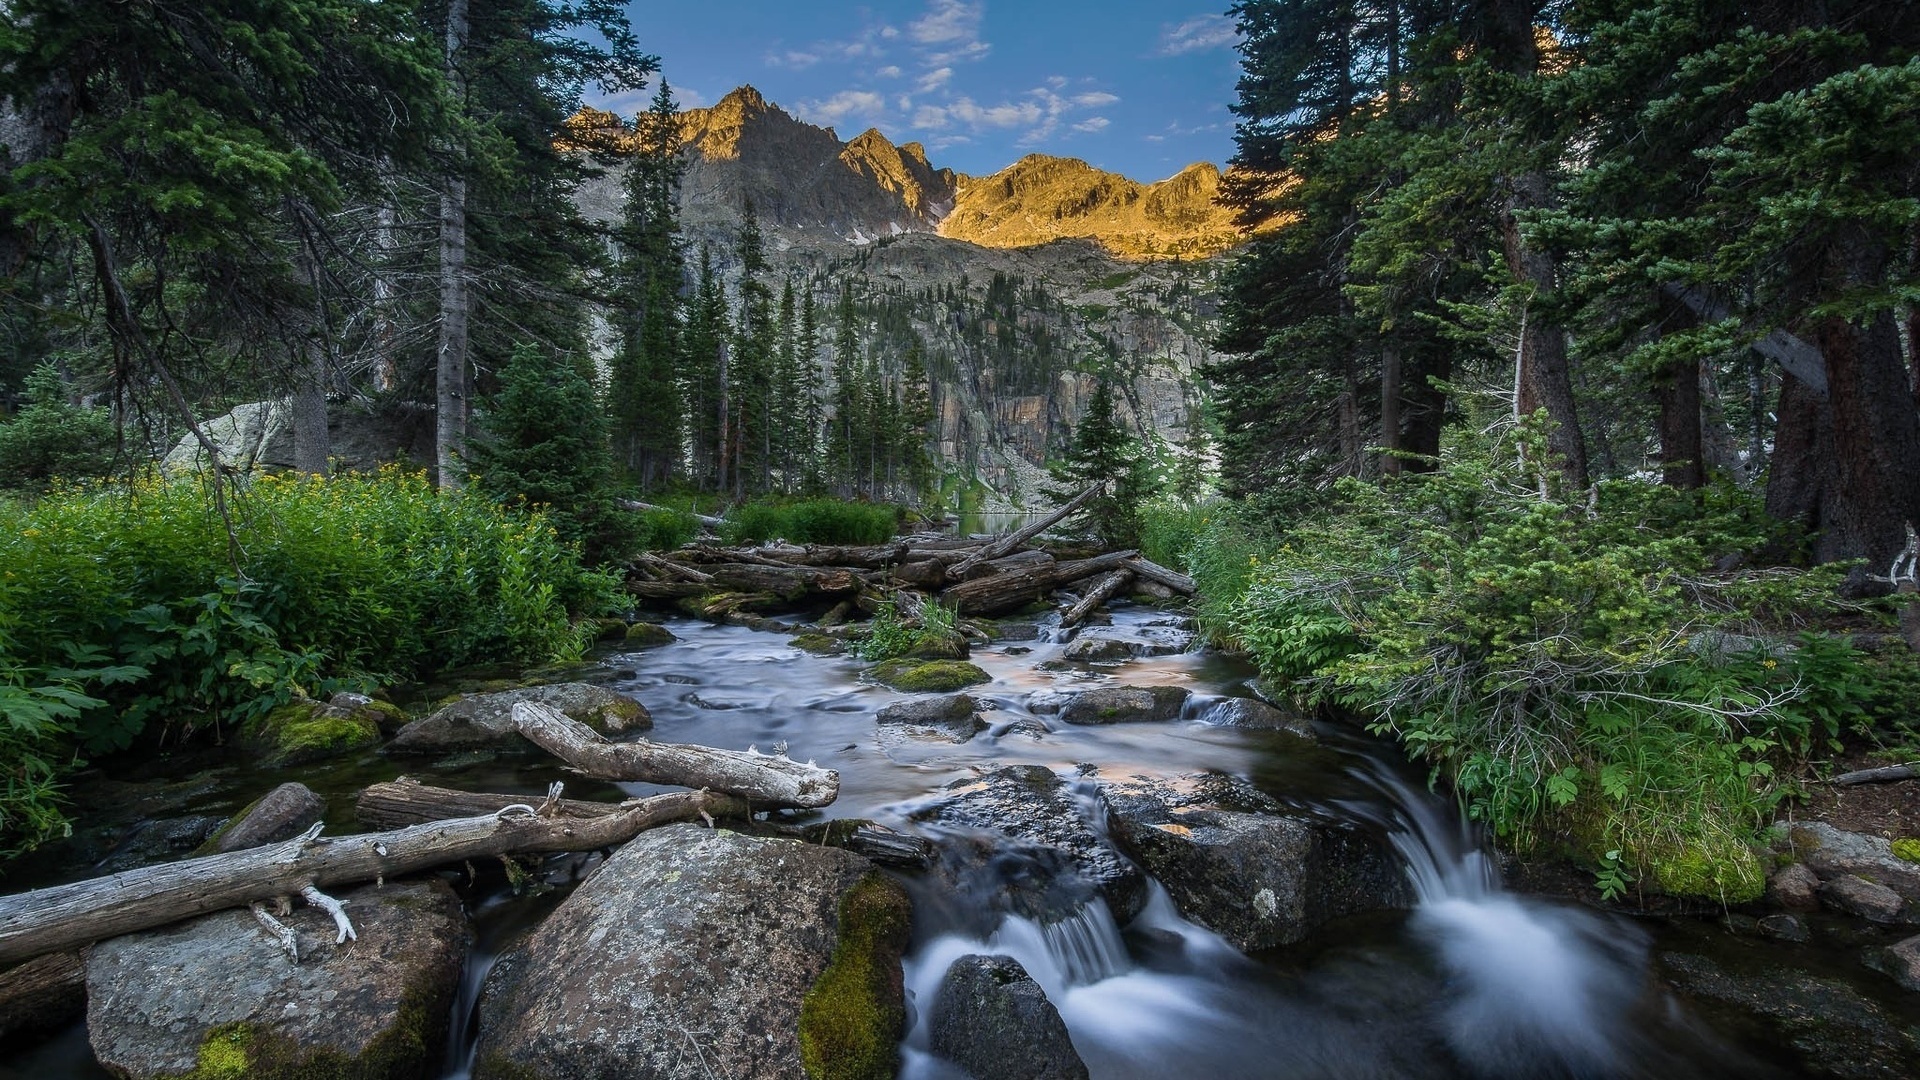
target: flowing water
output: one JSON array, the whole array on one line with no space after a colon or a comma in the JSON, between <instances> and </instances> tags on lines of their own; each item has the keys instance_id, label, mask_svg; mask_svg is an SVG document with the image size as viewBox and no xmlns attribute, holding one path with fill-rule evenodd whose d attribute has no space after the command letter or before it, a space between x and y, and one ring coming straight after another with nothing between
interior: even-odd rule
<instances>
[{"instance_id":1,"label":"flowing water","mask_svg":"<svg viewBox=\"0 0 1920 1080\"><path fill-rule=\"evenodd\" d=\"M1327 727L1317 748L1278 735L1208 725L1208 703L1244 691L1249 671L1225 657L1190 651L1098 669L1059 661L1066 635L1038 629L1034 639L975 650L993 682L974 689L992 727L963 744L927 742L876 729L873 713L904 696L860 681L858 661L807 656L778 634L676 621L674 645L608 660L616 684L650 708L657 739L786 752L840 770L843 788L834 812L917 831L911 815L943 798L942 787L1000 765L1042 764L1071 779L1089 824L1098 829L1096 780L1217 770L1244 777L1280 801L1338 814L1388 837L1404 861L1418 901L1414 910L1340 919L1301 945L1250 958L1178 913L1164 888L1152 882L1144 912L1122 927L1099 899L1047 924L1012 914L989 916L981 899L933 876L907 878L916 901L915 942L905 965L913 1022L903 1047L906 1080L947 1080L965 1075L930 1052L927 1023L946 967L968 952L1016 957L1059 1009L1078 1051L1098 1080L1157 1077L1251 1078L1756 1077L1801 1075L1784 1038L1736 1013L1701 1014L1661 986L1655 959L1666 942L1737 956L1773 946L1718 933L1709 921L1637 925L1621 918L1505 891L1493 863L1451 810L1397 771L1391 749ZM333 820L344 821L353 790L404 770L455 786L539 794L556 772L549 760L530 754L455 757L426 768L373 755L303 780L335 798ZM470 895L478 940L455 1011L444 1078L466 1078L476 995L494 958L564 894L516 900L497 887ZM1114 684L1184 684L1196 693L1181 721L1073 728L1054 717L1063 692ZM98 1077L79 1028L0 1060L0 1080ZM1907 1028L1920 1031L1920 1010L1862 976L1847 957L1800 948L1789 960L1840 968ZM228 768L191 810L222 813L281 779ZM1157 611L1120 608L1117 630L1175 640L1180 633ZM608 786L569 783L570 796L614 796ZM656 790L644 785L618 785L633 795Z\"/></svg>"}]
</instances>

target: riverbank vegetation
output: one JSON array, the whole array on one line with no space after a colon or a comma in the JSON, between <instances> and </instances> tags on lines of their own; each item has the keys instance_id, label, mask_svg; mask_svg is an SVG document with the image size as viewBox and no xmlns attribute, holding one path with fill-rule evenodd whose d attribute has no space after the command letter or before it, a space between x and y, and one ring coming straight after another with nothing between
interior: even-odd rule
<instances>
[{"instance_id":1,"label":"riverbank vegetation","mask_svg":"<svg viewBox=\"0 0 1920 1080\"><path fill-rule=\"evenodd\" d=\"M1242 253L1228 279L1223 343L1233 354L1210 371L1222 410L1222 477L1241 524L1214 527L1194 550L1213 632L1251 652L1267 677L1396 737L1510 847L1565 852L1598 869L1607 892L1638 885L1734 902L1758 895L1764 875L1753 841L1809 762L1876 728L1888 735L1915 665L1896 635L1890 599L1920 517L1920 396L1915 392L1920 179L1908 150L1920 123L1920 22L1901 4L1751 5L1691 0L1481 5L1250 0L1233 8L1244 38L1233 198L1246 225L1272 229ZM1849 631L1891 642L1887 657L1866 657Z\"/></svg>"},{"instance_id":2,"label":"riverbank vegetation","mask_svg":"<svg viewBox=\"0 0 1920 1080\"><path fill-rule=\"evenodd\" d=\"M224 509L198 477L146 477L131 483L60 487L28 504L0 502L0 759L7 767L0 795L0 852L31 845L62 828L57 779L86 756L126 748L137 739L221 738L300 695L322 697L338 689L363 690L452 668L487 663L534 665L578 655L586 632L575 618L626 608L614 577L584 569L544 515L509 512L477 489L442 494L423 475L397 471L329 478L265 475L223 491Z\"/></svg>"}]
</instances>

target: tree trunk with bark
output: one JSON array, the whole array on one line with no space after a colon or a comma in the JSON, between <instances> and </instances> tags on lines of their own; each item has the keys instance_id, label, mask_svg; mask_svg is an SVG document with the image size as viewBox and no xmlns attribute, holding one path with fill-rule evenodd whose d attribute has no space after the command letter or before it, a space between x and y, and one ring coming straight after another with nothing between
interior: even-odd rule
<instances>
[{"instance_id":1,"label":"tree trunk with bark","mask_svg":"<svg viewBox=\"0 0 1920 1080\"><path fill-rule=\"evenodd\" d=\"M455 160L444 179L439 201L439 261L440 323L437 344L436 385L436 463L439 487L448 490L460 488L466 480L466 449L470 404L468 362L470 299L467 278L467 189L463 161ZM446 39L447 70L456 102L464 102L466 81L460 65L469 34L468 0L449 0ZM464 146L459 148L455 158L463 157Z\"/></svg>"}]
</instances>

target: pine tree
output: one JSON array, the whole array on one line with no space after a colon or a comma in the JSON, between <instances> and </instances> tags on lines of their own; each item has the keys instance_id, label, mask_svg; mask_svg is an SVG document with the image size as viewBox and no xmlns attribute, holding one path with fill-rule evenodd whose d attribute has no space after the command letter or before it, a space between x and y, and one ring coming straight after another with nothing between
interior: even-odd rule
<instances>
[{"instance_id":1,"label":"pine tree","mask_svg":"<svg viewBox=\"0 0 1920 1080\"><path fill-rule=\"evenodd\" d=\"M843 495L851 495L856 488L861 461L858 450L865 425L863 413L866 397L861 390L858 362L859 345L854 301L851 286L844 283L837 307L833 365L834 384L832 417L833 431L830 470L834 487Z\"/></svg>"},{"instance_id":2,"label":"pine tree","mask_svg":"<svg viewBox=\"0 0 1920 1080\"><path fill-rule=\"evenodd\" d=\"M650 106L636 121L637 151L627 173L625 214L617 235L622 249L617 275L618 301L629 306L618 314L621 342L612 359L609 383L613 441L617 461L632 479L648 489L665 485L676 470L681 453L686 418L676 377L682 332L679 293L686 270L677 221L678 192L685 166L680 157L676 102L663 79Z\"/></svg>"},{"instance_id":3,"label":"pine tree","mask_svg":"<svg viewBox=\"0 0 1920 1080\"><path fill-rule=\"evenodd\" d=\"M1043 489L1048 497L1063 503L1096 484L1104 490L1089 500L1075 520L1113 548L1138 547L1140 536L1139 508L1152 494L1151 473L1138 439L1120 423L1115 412L1114 385L1105 374L1097 379L1086 410L1066 446L1047 467L1055 483Z\"/></svg>"},{"instance_id":4,"label":"pine tree","mask_svg":"<svg viewBox=\"0 0 1920 1080\"><path fill-rule=\"evenodd\" d=\"M713 491L724 487L726 476L726 357L729 333L726 302L709 247L702 246L696 287L681 340L679 379L687 410L687 440L695 483Z\"/></svg>"}]
</instances>

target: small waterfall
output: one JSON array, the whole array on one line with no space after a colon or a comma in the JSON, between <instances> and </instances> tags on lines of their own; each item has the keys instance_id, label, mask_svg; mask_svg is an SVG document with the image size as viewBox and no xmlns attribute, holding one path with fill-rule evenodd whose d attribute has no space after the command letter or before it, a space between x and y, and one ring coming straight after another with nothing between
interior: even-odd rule
<instances>
[{"instance_id":1,"label":"small waterfall","mask_svg":"<svg viewBox=\"0 0 1920 1080\"><path fill-rule=\"evenodd\" d=\"M1640 1039L1632 1014L1647 985L1648 936L1626 922L1510 894L1502 888L1497 869L1461 818L1449 820L1437 798L1381 772L1365 778L1386 797L1391 819L1381 822L1376 808L1348 807L1387 826L1392 844L1405 860L1418 903L1410 925L1411 933L1438 956L1452 992L1440 1016L1448 1045L1479 1075L1607 1077L1623 1073Z\"/></svg>"}]
</instances>

